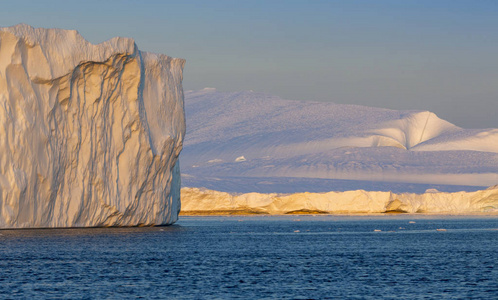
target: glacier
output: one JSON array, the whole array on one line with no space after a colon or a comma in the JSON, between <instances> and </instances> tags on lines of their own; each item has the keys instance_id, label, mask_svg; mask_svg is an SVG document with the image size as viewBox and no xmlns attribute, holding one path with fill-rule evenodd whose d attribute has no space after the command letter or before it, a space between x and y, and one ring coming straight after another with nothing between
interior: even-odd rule
<instances>
[{"instance_id":1,"label":"glacier","mask_svg":"<svg viewBox=\"0 0 498 300\"><path fill-rule=\"evenodd\" d=\"M498 185L487 189L473 192L459 192L449 193L430 190L422 194L408 193L397 193L381 191L354 190L342 192L281 194L275 193L247 193L241 194L229 193L198 188L182 188L182 214L189 215L206 215L215 214L219 215L254 214L379 214L387 213L434 214L457 214L494 215L498 214Z\"/></svg>"},{"instance_id":2,"label":"glacier","mask_svg":"<svg viewBox=\"0 0 498 300\"><path fill-rule=\"evenodd\" d=\"M411 110L398 110L324 102L287 100L274 96L250 91L234 92L221 92L211 87L201 90L185 92L185 109L188 126L181 158L182 182L183 187L204 188L235 194L255 192L262 193L292 193L360 190L423 194L428 189L436 189L442 192L477 191L498 184L498 129L464 129L440 118L434 112Z\"/></svg>"},{"instance_id":3,"label":"glacier","mask_svg":"<svg viewBox=\"0 0 498 300\"><path fill-rule=\"evenodd\" d=\"M28 25L21 24L0 29L0 228L33 228L159 225L171 224L177 220L180 209L180 168L178 159L185 134L185 121L182 83L185 60L139 50L133 39L117 37L96 45L85 40L76 30L34 28Z\"/></svg>"}]
</instances>

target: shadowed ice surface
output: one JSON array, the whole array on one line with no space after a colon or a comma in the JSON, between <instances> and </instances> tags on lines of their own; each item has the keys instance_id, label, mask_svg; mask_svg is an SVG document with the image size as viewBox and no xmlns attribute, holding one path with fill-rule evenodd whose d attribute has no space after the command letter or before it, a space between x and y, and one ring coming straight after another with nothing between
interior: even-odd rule
<instances>
[{"instance_id":1,"label":"shadowed ice surface","mask_svg":"<svg viewBox=\"0 0 498 300\"><path fill-rule=\"evenodd\" d=\"M0 294L2 298L111 298L185 299L242 298L316 299L339 298L362 299L448 299L461 298L492 299L498 297L498 269L495 263L498 258L498 218L493 218L405 216L369 217L330 216L234 217L182 217L175 226L144 228L59 229L35 230L0 230Z\"/></svg>"}]
</instances>

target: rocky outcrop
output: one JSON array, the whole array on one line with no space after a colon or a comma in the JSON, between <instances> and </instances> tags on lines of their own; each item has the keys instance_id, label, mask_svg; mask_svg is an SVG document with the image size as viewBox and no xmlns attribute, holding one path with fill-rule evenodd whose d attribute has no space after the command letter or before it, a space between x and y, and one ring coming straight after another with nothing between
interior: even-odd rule
<instances>
[{"instance_id":1,"label":"rocky outcrop","mask_svg":"<svg viewBox=\"0 0 498 300\"><path fill-rule=\"evenodd\" d=\"M133 39L115 38L97 45L89 43L75 31L34 28L27 25L0 28L0 228L124 226L169 224L176 221L180 207L180 179L178 159L185 132L182 81L183 60L139 51Z\"/></svg>"}]
</instances>

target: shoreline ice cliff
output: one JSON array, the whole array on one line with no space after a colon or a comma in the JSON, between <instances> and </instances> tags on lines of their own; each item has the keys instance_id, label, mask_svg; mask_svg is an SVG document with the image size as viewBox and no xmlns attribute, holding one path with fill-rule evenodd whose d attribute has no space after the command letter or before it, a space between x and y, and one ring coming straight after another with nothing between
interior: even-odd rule
<instances>
[{"instance_id":1,"label":"shoreline ice cliff","mask_svg":"<svg viewBox=\"0 0 498 300\"><path fill-rule=\"evenodd\" d=\"M197 188L182 188L182 215L220 215L243 214L268 214L272 215L295 214L371 214L394 213L425 214L481 214L498 215L498 185L487 189L473 192L456 192L450 193L433 190L421 194L409 193L397 193L381 191L352 190L341 192L280 194L276 193L251 193L237 194Z\"/></svg>"},{"instance_id":2,"label":"shoreline ice cliff","mask_svg":"<svg viewBox=\"0 0 498 300\"><path fill-rule=\"evenodd\" d=\"M180 207L180 171L178 159L185 133L182 75L185 60L139 51L133 39L117 37L96 45L89 43L75 30L33 28L24 24L0 29L0 228L80 227L158 225L171 224L177 220Z\"/></svg>"}]
</instances>

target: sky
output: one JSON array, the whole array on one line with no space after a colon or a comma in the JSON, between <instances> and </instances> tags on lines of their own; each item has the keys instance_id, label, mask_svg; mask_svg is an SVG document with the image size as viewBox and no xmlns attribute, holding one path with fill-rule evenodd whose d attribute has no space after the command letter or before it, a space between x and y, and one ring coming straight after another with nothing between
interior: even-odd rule
<instances>
[{"instance_id":1,"label":"sky","mask_svg":"<svg viewBox=\"0 0 498 300\"><path fill-rule=\"evenodd\" d=\"M430 110L440 117L464 128L498 128L498 0L383 0L303 1L284 0L204 1L200 0L154 1L30 1L18 0L14 1L1 1L0 27L24 23L37 27L76 29L90 42L99 43L115 36L133 37L140 49L185 58L184 90L192 90L213 87L220 91L242 91L251 90L295 100L326 101L396 109Z\"/></svg>"}]
</instances>

